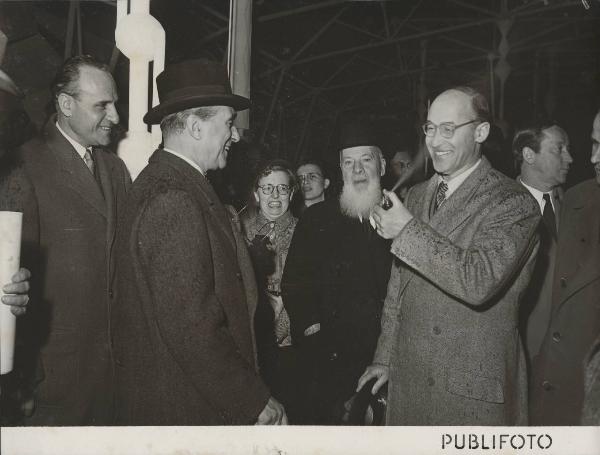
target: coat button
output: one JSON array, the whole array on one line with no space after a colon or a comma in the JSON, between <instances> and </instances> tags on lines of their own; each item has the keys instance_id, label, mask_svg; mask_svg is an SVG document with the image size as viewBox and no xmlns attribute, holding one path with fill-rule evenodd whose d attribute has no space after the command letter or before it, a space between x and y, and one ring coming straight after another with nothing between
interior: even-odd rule
<instances>
[{"instance_id":1,"label":"coat button","mask_svg":"<svg viewBox=\"0 0 600 455\"><path fill-rule=\"evenodd\" d=\"M561 333L557 331L552 334L552 339L556 342L560 342L561 338Z\"/></svg>"},{"instance_id":2,"label":"coat button","mask_svg":"<svg viewBox=\"0 0 600 455\"><path fill-rule=\"evenodd\" d=\"M427 380L428 385L430 386L434 386L435 382L436 381L432 378L430 376Z\"/></svg>"},{"instance_id":3,"label":"coat button","mask_svg":"<svg viewBox=\"0 0 600 455\"><path fill-rule=\"evenodd\" d=\"M560 280L560 284L562 288L563 286L563 288L567 286L567 281L565 277L561 277Z\"/></svg>"},{"instance_id":4,"label":"coat button","mask_svg":"<svg viewBox=\"0 0 600 455\"><path fill-rule=\"evenodd\" d=\"M550 382L546 380L547 381L543 381L542 386L543 389L547 391L550 391L554 389L554 386Z\"/></svg>"},{"instance_id":5,"label":"coat button","mask_svg":"<svg viewBox=\"0 0 600 455\"><path fill-rule=\"evenodd\" d=\"M441 329L437 326L434 326L433 329L433 333L437 335L439 335L441 333Z\"/></svg>"},{"instance_id":6,"label":"coat button","mask_svg":"<svg viewBox=\"0 0 600 455\"><path fill-rule=\"evenodd\" d=\"M241 272L237 272L236 275L236 277L240 280L242 280L242 276Z\"/></svg>"},{"instance_id":7,"label":"coat button","mask_svg":"<svg viewBox=\"0 0 600 455\"><path fill-rule=\"evenodd\" d=\"M114 294L112 289L109 289L109 293L108 291L109 298L111 298L112 299Z\"/></svg>"},{"instance_id":8,"label":"coat button","mask_svg":"<svg viewBox=\"0 0 600 455\"><path fill-rule=\"evenodd\" d=\"M338 355L337 352L334 352L330 354L330 360L334 361L338 359Z\"/></svg>"}]
</instances>

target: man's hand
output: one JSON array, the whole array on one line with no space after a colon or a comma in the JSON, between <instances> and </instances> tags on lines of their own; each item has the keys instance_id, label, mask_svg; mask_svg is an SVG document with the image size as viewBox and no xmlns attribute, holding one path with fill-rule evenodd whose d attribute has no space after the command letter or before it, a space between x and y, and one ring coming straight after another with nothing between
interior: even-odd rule
<instances>
[{"instance_id":1,"label":"man's hand","mask_svg":"<svg viewBox=\"0 0 600 455\"><path fill-rule=\"evenodd\" d=\"M25 313L27 304L29 300L28 292L30 288L29 279L31 275L28 269L22 268L12 277L12 282L3 286L2 291L6 294L11 294L2 296L1 300L3 304L11 306L11 311L15 316L19 316Z\"/></svg>"},{"instance_id":2,"label":"man's hand","mask_svg":"<svg viewBox=\"0 0 600 455\"><path fill-rule=\"evenodd\" d=\"M392 239L396 237L410 220L413 218L413 215L409 212L398 198L395 193L384 190L384 194L392 204L391 208L386 210L379 206L375 206L373 210L372 215L377 233L382 237L388 239Z\"/></svg>"},{"instance_id":3,"label":"man's hand","mask_svg":"<svg viewBox=\"0 0 600 455\"><path fill-rule=\"evenodd\" d=\"M258 417L256 425L287 425L288 421L283 405L276 400L272 397L270 397L265 407Z\"/></svg>"},{"instance_id":4,"label":"man's hand","mask_svg":"<svg viewBox=\"0 0 600 455\"><path fill-rule=\"evenodd\" d=\"M359 379L358 384L356 391L357 392L362 389L363 386L373 378L377 378L377 380L373 386L371 392L374 396L382 386L388 381L389 375L389 367L383 365L375 364L367 367L365 372L363 374Z\"/></svg>"}]
</instances>

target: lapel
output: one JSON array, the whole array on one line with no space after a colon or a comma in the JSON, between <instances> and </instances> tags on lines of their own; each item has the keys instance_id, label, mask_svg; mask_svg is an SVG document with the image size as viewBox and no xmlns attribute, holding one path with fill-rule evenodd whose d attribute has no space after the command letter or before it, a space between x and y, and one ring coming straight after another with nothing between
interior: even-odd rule
<instances>
[{"instance_id":1,"label":"lapel","mask_svg":"<svg viewBox=\"0 0 600 455\"><path fill-rule=\"evenodd\" d=\"M54 159L62 174L60 178L62 184L70 188L103 216L107 217L107 210L105 201L101 191L93 175L89 170L84 162L68 141L58 130L55 125L55 119L54 117L49 120L44 132L44 137L47 145L51 152Z\"/></svg>"},{"instance_id":2,"label":"lapel","mask_svg":"<svg viewBox=\"0 0 600 455\"><path fill-rule=\"evenodd\" d=\"M158 149L152 156L150 161L159 161L164 163L175 169L187 182L186 186L203 204L208 206L208 211L226 240L234 257L236 256L236 244L232 229L231 221L225 209L211 185L203 175L183 160L168 152Z\"/></svg>"},{"instance_id":3,"label":"lapel","mask_svg":"<svg viewBox=\"0 0 600 455\"><path fill-rule=\"evenodd\" d=\"M96 168L96 172L98 173L106 208L107 228L107 251L111 251L115 236L116 228L116 203L115 198L116 196L113 187L111 177L112 174L109 168L109 163L105 156L100 150L94 151Z\"/></svg>"},{"instance_id":4,"label":"lapel","mask_svg":"<svg viewBox=\"0 0 600 455\"><path fill-rule=\"evenodd\" d=\"M430 226L442 235L447 237L471 216L471 211L466 209L467 204L474 195L488 173L491 167L489 161L483 156L482 161L472 173L466 179L437 210L430 220ZM436 175L431 180L437 180Z\"/></svg>"}]
</instances>

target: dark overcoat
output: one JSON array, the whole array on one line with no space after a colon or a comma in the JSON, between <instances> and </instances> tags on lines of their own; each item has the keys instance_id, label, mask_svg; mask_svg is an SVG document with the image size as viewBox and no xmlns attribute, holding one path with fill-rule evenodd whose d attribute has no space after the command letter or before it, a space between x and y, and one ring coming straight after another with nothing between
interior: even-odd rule
<instances>
[{"instance_id":1,"label":"dark overcoat","mask_svg":"<svg viewBox=\"0 0 600 455\"><path fill-rule=\"evenodd\" d=\"M117 424L136 425L204 425L253 424L269 399L269 392L258 376L252 320L256 306L256 286L249 256L241 234L232 227L231 219L206 178L185 161L165 151L158 150L133 185L117 234L117 299L111 313L115 360Z\"/></svg>"},{"instance_id":2,"label":"dark overcoat","mask_svg":"<svg viewBox=\"0 0 600 455\"><path fill-rule=\"evenodd\" d=\"M412 188L405 204L414 217L393 241L391 251L401 261L392 270L382 317L382 330L374 361L390 367L387 412L387 423L393 425L523 425L527 423L527 389L524 351L518 330L519 300L529 281L538 243L535 231L540 218L537 202L522 186L492 168L486 158L481 163L430 218L429 212L438 183L437 176Z\"/></svg>"},{"instance_id":3,"label":"dark overcoat","mask_svg":"<svg viewBox=\"0 0 600 455\"><path fill-rule=\"evenodd\" d=\"M552 315L538 357L534 359L531 392L531 423L537 425L576 425L580 422L584 396L584 375L587 357L595 340L600 333L600 185L593 179L579 184L567 191L563 203L557 253L557 261L554 278Z\"/></svg>"},{"instance_id":4,"label":"dark overcoat","mask_svg":"<svg viewBox=\"0 0 600 455\"><path fill-rule=\"evenodd\" d=\"M379 333L380 316L391 266L392 256L389 251L390 242L379 237L365 219L362 223L341 213L339 199L331 199L309 207L304 213L297 224L288 254L282 282L283 302L290 316L293 345L302 351L304 359L309 362L306 370L313 368L313 376L304 378L307 388L312 388L307 398L308 424L334 423L341 404L353 395L359 378L371 361ZM320 323L320 331L310 336L304 336L305 329Z\"/></svg>"},{"instance_id":5,"label":"dark overcoat","mask_svg":"<svg viewBox=\"0 0 600 455\"><path fill-rule=\"evenodd\" d=\"M110 355L108 307L111 290L109 284L117 211L124 198L130 179L124 164L117 156L100 148L94 150L96 178L72 146L58 130L51 118L42 135L24 144L19 152L23 167L32 188L24 202L22 265L32 270L31 303L19 329L19 337L28 342L31 353L40 355L29 359L40 363L42 379L35 392L36 412L26 423L32 425L109 425L112 414L112 371Z\"/></svg>"}]
</instances>

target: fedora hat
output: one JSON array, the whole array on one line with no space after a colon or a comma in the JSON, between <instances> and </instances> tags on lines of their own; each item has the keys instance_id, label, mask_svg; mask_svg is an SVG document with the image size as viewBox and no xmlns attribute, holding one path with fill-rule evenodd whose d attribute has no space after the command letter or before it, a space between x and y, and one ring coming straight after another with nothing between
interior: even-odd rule
<instances>
[{"instance_id":1,"label":"fedora hat","mask_svg":"<svg viewBox=\"0 0 600 455\"><path fill-rule=\"evenodd\" d=\"M159 124L165 116L191 108L207 106L229 106L237 110L247 109L250 105L250 100L244 97L232 94L231 88L226 68L218 63L203 59L186 61L168 66L156 79L158 94L160 103L148 111L143 119L146 124Z\"/></svg>"}]
</instances>

